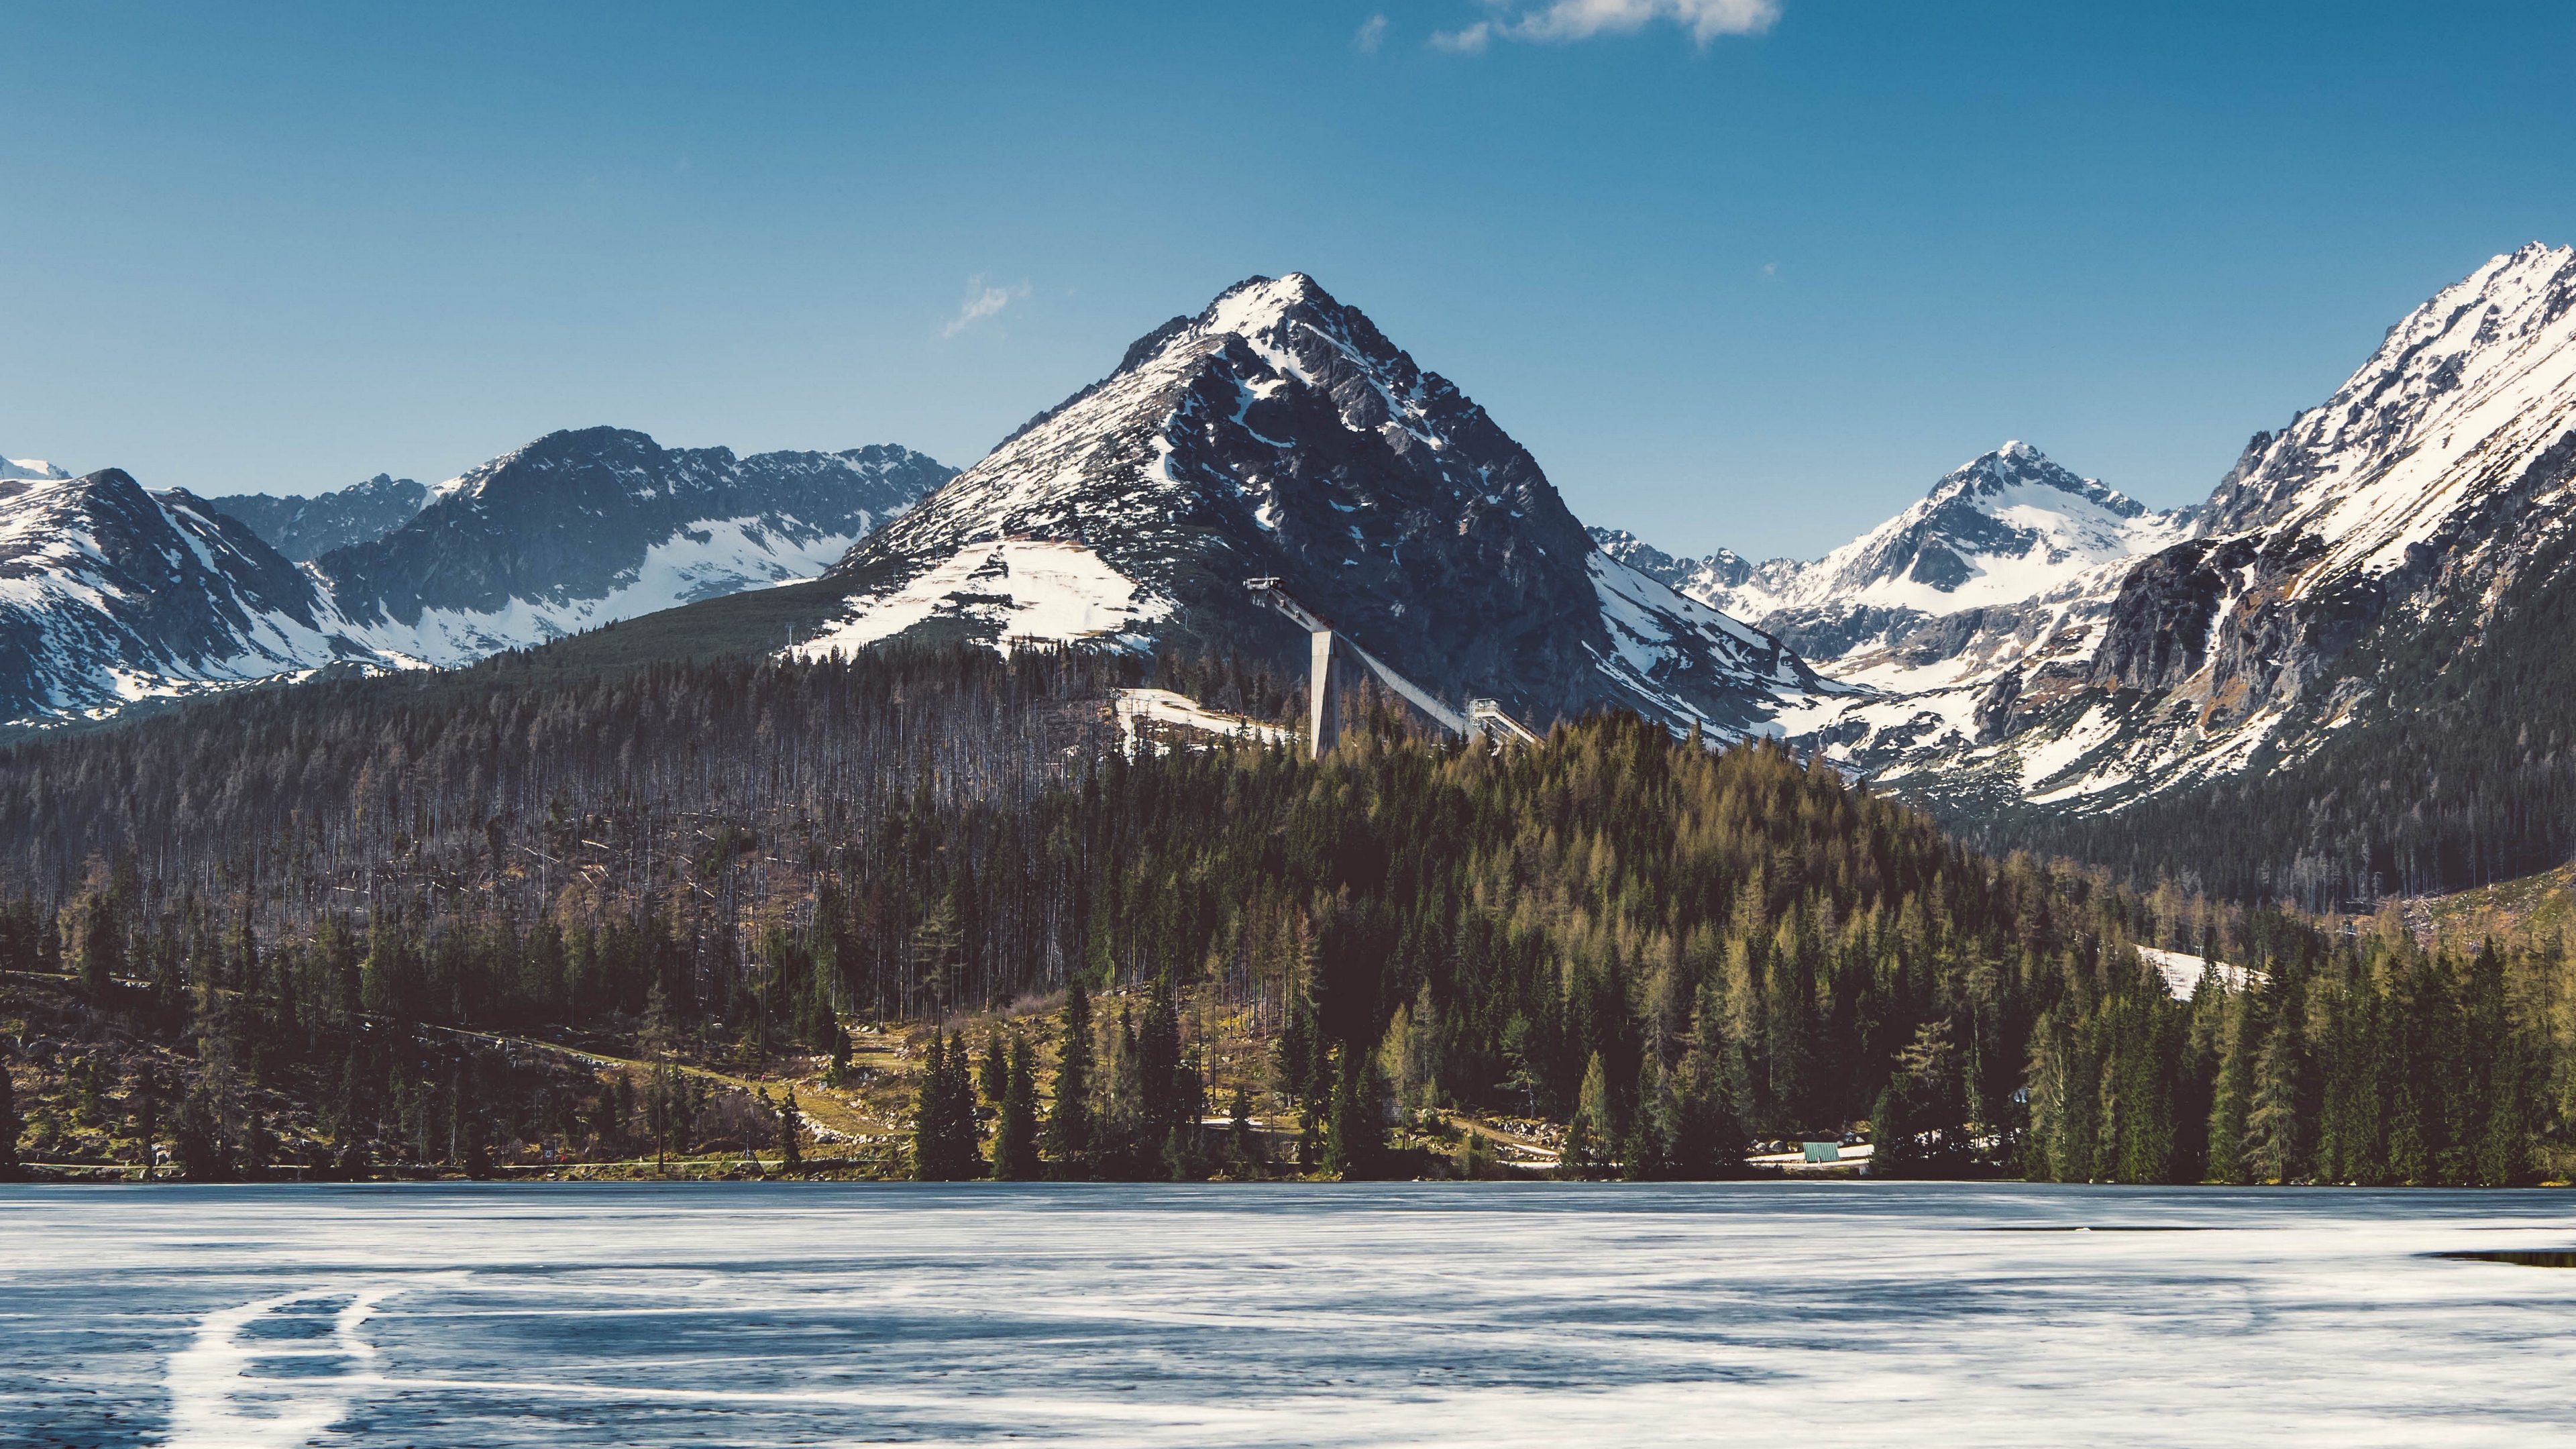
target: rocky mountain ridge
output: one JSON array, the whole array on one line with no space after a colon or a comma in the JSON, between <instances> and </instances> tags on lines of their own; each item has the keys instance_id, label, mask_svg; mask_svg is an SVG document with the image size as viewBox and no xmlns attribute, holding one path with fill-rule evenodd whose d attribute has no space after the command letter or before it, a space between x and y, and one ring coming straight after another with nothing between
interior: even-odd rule
<instances>
[{"instance_id":1,"label":"rocky mountain ridge","mask_svg":"<svg viewBox=\"0 0 2576 1449\"><path fill-rule=\"evenodd\" d=\"M184 490L149 492L120 469L73 478L0 481L0 719L23 724L115 714L137 703L345 666L374 670L456 664L687 602L819 575L862 535L953 474L926 456L896 447L737 456L724 449L666 450L639 432L596 429L551 434L448 483L398 529L330 550L301 567L247 524ZM387 477L359 486L360 501L401 506L406 486ZM300 525L344 525L353 511L335 505Z\"/></svg>"},{"instance_id":2,"label":"rocky mountain ridge","mask_svg":"<svg viewBox=\"0 0 2576 1449\"><path fill-rule=\"evenodd\" d=\"M2416 635L2476 638L2481 621L2552 583L2576 470L2576 249L2532 245L2493 259L2416 309L2325 403L2254 439L2203 506L2157 514L2012 445L1944 479L1922 503L1818 562L1671 559L1621 535L1604 545L1706 598L1731 602L1838 680L1878 690L1871 698L1832 700L1785 723L1850 767L1953 812L2108 811L2153 795L2296 762L2369 713L2404 707L2345 661L2402 654ZM2056 517L2046 525L2015 513L2038 500Z\"/></svg>"},{"instance_id":3,"label":"rocky mountain ridge","mask_svg":"<svg viewBox=\"0 0 2576 1449\"><path fill-rule=\"evenodd\" d=\"M143 699L178 695L317 668L363 650L340 639L341 620L317 583L243 525L181 489L149 494L123 470L107 469L75 479L0 481L0 707L11 717L109 712Z\"/></svg>"},{"instance_id":4,"label":"rocky mountain ridge","mask_svg":"<svg viewBox=\"0 0 2576 1449\"><path fill-rule=\"evenodd\" d=\"M415 517L431 496L428 488L417 482L380 473L369 479L342 489L311 496L227 495L208 500L219 510L248 525L292 561L309 562L332 549L381 537Z\"/></svg>"},{"instance_id":5,"label":"rocky mountain ridge","mask_svg":"<svg viewBox=\"0 0 2576 1449\"><path fill-rule=\"evenodd\" d=\"M1414 681L1453 700L1487 695L1534 724L1612 704L1723 735L1769 729L1785 703L1829 689L1783 644L1598 551L1531 456L1450 381L1421 368L1361 313L1296 273L1231 286L1198 315L1177 317L1139 338L1112 373L1034 419L913 511L854 548L837 574L853 585L848 610L805 649L853 648L916 631L961 630L1006 646L1014 638L1101 638L1140 647L1230 648L1304 668L1303 635L1246 597L1242 580L1266 575Z\"/></svg>"}]
</instances>

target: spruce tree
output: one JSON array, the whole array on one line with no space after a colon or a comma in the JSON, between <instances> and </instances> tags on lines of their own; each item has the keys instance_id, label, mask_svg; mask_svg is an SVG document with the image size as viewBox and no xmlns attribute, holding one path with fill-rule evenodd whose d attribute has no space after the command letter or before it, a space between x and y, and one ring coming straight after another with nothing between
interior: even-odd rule
<instances>
[{"instance_id":1,"label":"spruce tree","mask_svg":"<svg viewBox=\"0 0 2576 1449\"><path fill-rule=\"evenodd\" d=\"M1348 1044L1337 1054L1338 1066L1331 1095L1331 1111L1324 1166L1325 1171L1344 1180L1366 1180L1382 1175L1386 1150L1382 1083L1378 1077L1373 1054Z\"/></svg>"},{"instance_id":2,"label":"spruce tree","mask_svg":"<svg viewBox=\"0 0 2576 1449\"><path fill-rule=\"evenodd\" d=\"M1062 1015L1058 1066L1053 1100L1043 1134L1042 1147L1052 1175L1060 1179L1083 1180L1094 1174L1094 1129L1091 1108L1093 1045L1092 1019L1088 993L1079 977L1068 979Z\"/></svg>"},{"instance_id":3,"label":"spruce tree","mask_svg":"<svg viewBox=\"0 0 2576 1449\"><path fill-rule=\"evenodd\" d=\"M992 1175L996 1180L1019 1181L1040 1177L1043 1167L1039 1155L1035 1052L1026 1039L1014 1031L1008 1050L992 1163Z\"/></svg>"},{"instance_id":4,"label":"spruce tree","mask_svg":"<svg viewBox=\"0 0 2576 1449\"><path fill-rule=\"evenodd\" d=\"M1612 1154L1617 1150L1619 1126L1609 1092L1607 1076L1601 1054L1597 1050L1589 1056L1578 1092L1576 1110L1568 1124L1560 1157L1560 1174L1570 1178L1590 1178L1602 1176L1612 1165Z\"/></svg>"},{"instance_id":5,"label":"spruce tree","mask_svg":"<svg viewBox=\"0 0 2576 1449\"><path fill-rule=\"evenodd\" d=\"M777 1112L776 1127L777 1145L781 1154L781 1172L791 1174L802 1172L802 1150L803 1118L791 1085L786 1090Z\"/></svg>"},{"instance_id":6,"label":"spruce tree","mask_svg":"<svg viewBox=\"0 0 2576 1449\"><path fill-rule=\"evenodd\" d=\"M16 1108L14 1086L10 1076L8 1057L0 1053L0 1181L13 1181L22 1173L19 1144L24 1129Z\"/></svg>"},{"instance_id":7,"label":"spruce tree","mask_svg":"<svg viewBox=\"0 0 2576 1449\"><path fill-rule=\"evenodd\" d=\"M985 1105L998 1108L1007 1092L1008 1078L1008 1056L999 1026L988 1027L984 1054L978 1074L978 1088Z\"/></svg>"},{"instance_id":8,"label":"spruce tree","mask_svg":"<svg viewBox=\"0 0 2576 1449\"><path fill-rule=\"evenodd\" d=\"M947 1102L948 1080L945 1063L947 1047L945 1034L935 1027L927 1046L916 1096L912 1156L912 1176L918 1181L944 1181L950 1179L949 1125L952 1115Z\"/></svg>"},{"instance_id":9,"label":"spruce tree","mask_svg":"<svg viewBox=\"0 0 2576 1449\"><path fill-rule=\"evenodd\" d=\"M962 1030L951 1036L945 1067L947 1079L944 1095L948 1117L945 1133L950 1180L965 1180L985 1176L986 1169L968 1044Z\"/></svg>"},{"instance_id":10,"label":"spruce tree","mask_svg":"<svg viewBox=\"0 0 2576 1449\"><path fill-rule=\"evenodd\" d=\"M976 1117L970 1046L961 1032L951 1035L934 1027L917 1096L913 1160L913 1177L923 1181L958 1181L984 1175L984 1166Z\"/></svg>"},{"instance_id":11,"label":"spruce tree","mask_svg":"<svg viewBox=\"0 0 2576 1449\"><path fill-rule=\"evenodd\" d=\"M209 1092L201 1085L182 1102L174 1127L175 1149L183 1177L194 1182L229 1180L233 1172L233 1161L222 1132L220 1120Z\"/></svg>"},{"instance_id":12,"label":"spruce tree","mask_svg":"<svg viewBox=\"0 0 2576 1449\"><path fill-rule=\"evenodd\" d=\"M1239 1082L1232 1095L1229 1112L1229 1127L1234 1169L1239 1176L1259 1176L1261 1168L1261 1155L1251 1121L1251 1100L1247 1088Z\"/></svg>"}]
</instances>

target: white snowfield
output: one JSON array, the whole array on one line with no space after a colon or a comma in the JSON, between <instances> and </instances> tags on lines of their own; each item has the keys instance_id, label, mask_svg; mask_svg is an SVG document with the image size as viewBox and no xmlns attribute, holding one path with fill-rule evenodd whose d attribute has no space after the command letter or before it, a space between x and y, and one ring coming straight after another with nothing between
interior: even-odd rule
<instances>
[{"instance_id":1,"label":"white snowfield","mask_svg":"<svg viewBox=\"0 0 2576 1449\"><path fill-rule=\"evenodd\" d=\"M794 519L744 518L702 520L684 526L665 542L649 546L642 565L622 572L609 593L598 597L514 598L498 610L480 611L427 609L412 623L381 616L347 624L348 637L392 663L410 661L440 667L461 665L505 649L530 647L580 631L701 600L815 578L830 568L865 533L828 533Z\"/></svg>"},{"instance_id":2,"label":"white snowfield","mask_svg":"<svg viewBox=\"0 0 2576 1449\"><path fill-rule=\"evenodd\" d=\"M1113 693L1112 708L1124 748L1131 757L1149 746L1141 727L1147 720L1216 737L1239 739L1266 744L1285 744L1295 738L1296 730L1209 708L1178 692L1154 688L1122 688Z\"/></svg>"},{"instance_id":3,"label":"white snowfield","mask_svg":"<svg viewBox=\"0 0 2576 1449\"><path fill-rule=\"evenodd\" d=\"M2191 1002L2203 980L2216 979L2228 990L2241 991L2268 984L2269 975L2259 970L2223 963L2213 963L2200 956L2143 946L2138 948L2141 958L2158 972L2169 994L2177 1001Z\"/></svg>"},{"instance_id":4,"label":"white snowfield","mask_svg":"<svg viewBox=\"0 0 2576 1449\"><path fill-rule=\"evenodd\" d=\"M1141 625L1164 616L1171 605L1120 573L1089 548L1063 541L1006 540L970 547L886 594L852 596L849 615L787 651L800 658L819 658L835 651L850 653L933 619L951 619L976 627L1006 654L1016 641L1063 643L1088 640L1127 641Z\"/></svg>"},{"instance_id":5,"label":"white snowfield","mask_svg":"<svg viewBox=\"0 0 2576 1449\"><path fill-rule=\"evenodd\" d=\"M2300 587L2348 572L2377 575L2406 563L2408 547L2435 539L2457 514L2518 477L2532 457L2576 429L2576 246L2547 249L2535 243L2493 260L2419 308L2392 330L2376 354L2325 404L2302 414L2266 451L2253 476L2271 480L2260 496L2269 531L2298 530L2331 544L2329 553L2310 567Z\"/></svg>"},{"instance_id":6,"label":"white snowfield","mask_svg":"<svg viewBox=\"0 0 2576 1449\"><path fill-rule=\"evenodd\" d=\"M0 620L23 639L53 716L98 716L139 700L187 696L262 680L301 677L341 656L334 630L342 622L323 600L306 621L227 587L210 600L218 612L240 621L223 649L201 656L163 650L123 620L145 601L131 597L98 541L75 479L13 479L0 509ZM189 555L171 554L171 563L194 562L220 581L246 577L255 570L225 538L213 515L183 495L144 495Z\"/></svg>"}]
</instances>

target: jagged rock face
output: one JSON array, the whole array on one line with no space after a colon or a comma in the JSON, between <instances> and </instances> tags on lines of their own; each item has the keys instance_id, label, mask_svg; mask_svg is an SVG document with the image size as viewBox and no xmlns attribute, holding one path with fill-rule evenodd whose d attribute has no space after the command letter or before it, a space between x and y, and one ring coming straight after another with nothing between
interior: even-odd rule
<instances>
[{"instance_id":1,"label":"jagged rock face","mask_svg":"<svg viewBox=\"0 0 2576 1449\"><path fill-rule=\"evenodd\" d=\"M440 486L418 516L386 536L329 551L315 562L345 614L392 649L437 663L448 663L653 610L822 572L856 540L954 474L931 459L903 448L878 446L837 453L771 453L738 458L727 448L667 450L640 432L595 428L551 434Z\"/></svg>"},{"instance_id":2,"label":"jagged rock face","mask_svg":"<svg viewBox=\"0 0 2576 1449\"><path fill-rule=\"evenodd\" d=\"M1534 723L1614 704L1729 731L1759 727L1780 695L1815 689L1814 676L1781 646L1596 550L1533 458L1448 380L1420 368L1362 315L1299 274L1232 287L1196 317L1174 318L1131 346L1117 371L1033 420L974 467L852 552L843 569L856 586L849 620L813 647L854 647L919 627L963 627L986 636L1117 637L1133 643L1244 649L1302 665L1304 640L1288 622L1253 606L1243 579L1270 575L1352 639L1419 683L1451 698L1489 694Z\"/></svg>"},{"instance_id":3,"label":"jagged rock face","mask_svg":"<svg viewBox=\"0 0 2576 1449\"><path fill-rule=\"evenodd\" d=\"M1743 586L1755 577L1758 566L1724 547L1699 558L1678 558L1649 545L1628 531L1593 527L1587 532L1606 555L1689 596L1706 602L1723 591Z\"/></svg>"},{"instance_id":4,"label":"jagged rock face","mask_svg":"<svg viewBox=\"0 0 2576 1449\"><path fill-rule=\"evenodd\" d=\"M0 718L15 719L112 709L139 699L311 668L336 656L330 634L338 620L313 580L240 523L182 490L149 494L122 470L108 469L73 480L0 481Z\"/></svg>"},{"instance_id":5,"label":"jagged rock face","mask_svg":"<svg viewBox=\"0 0 2576 1449\"><path fill-rule=\"evenodd\" d=\"M312 560L333 549L381 537L416 516L429 498L429 489L416 481L380 474L347 488L310 497L246 494L222 496L209 500L215 508L246 524L288 558L300 562Z\"/></svg>"}]
</instances>

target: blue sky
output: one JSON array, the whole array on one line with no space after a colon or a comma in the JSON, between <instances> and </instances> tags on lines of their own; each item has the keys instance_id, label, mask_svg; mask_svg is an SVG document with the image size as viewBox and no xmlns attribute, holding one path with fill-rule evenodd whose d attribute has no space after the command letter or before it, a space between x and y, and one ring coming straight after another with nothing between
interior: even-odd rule
<instances>
[{"instance_id":1,"label":"blue sky","mask_svg":"<svg viewBox=\"0 0 2576 1449\"><path fill-rule=\"evenodd\" d=\"M1579 515L1683 549L1814 555L1894 511L1957 462L2013 436L2159 506L2202 497L2251 433L2323 398L2408 308L2502 249L2576 240L2576 6L1931 4L1918 0L1444 0L1171 5L264 7L0 6L0 450L201 491L319 491L383 470L433 481L552 429L606 422L738 451L900 441L962 466L1030 414L1107 370L1130 339L1247 274L1305 270L1479 400L1539 457Z\"/></svg>"}]
</instances>

